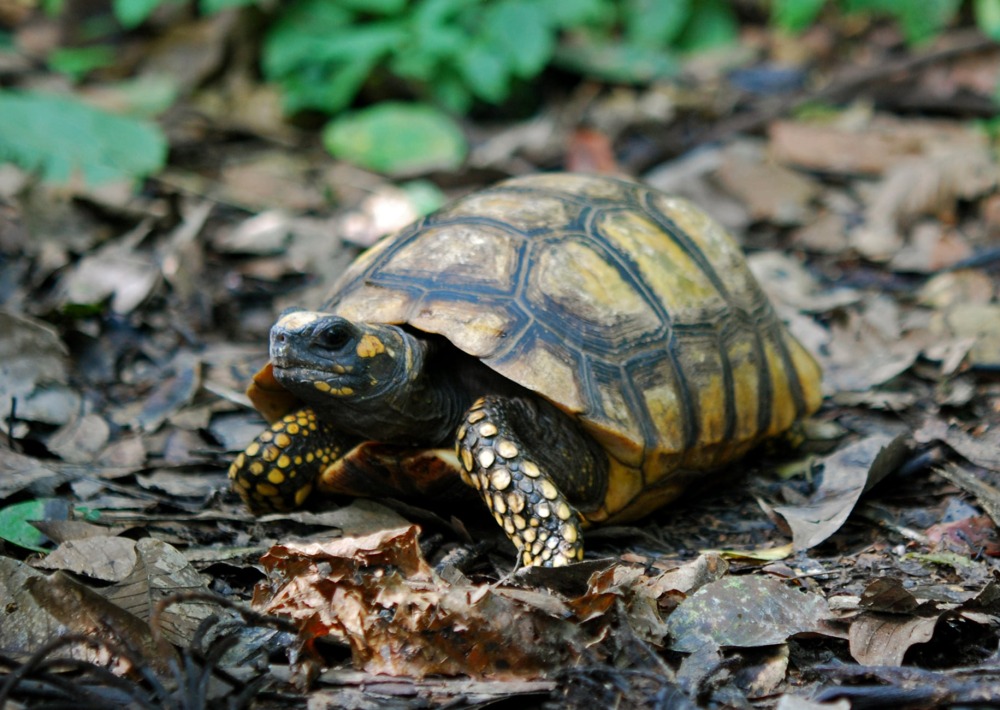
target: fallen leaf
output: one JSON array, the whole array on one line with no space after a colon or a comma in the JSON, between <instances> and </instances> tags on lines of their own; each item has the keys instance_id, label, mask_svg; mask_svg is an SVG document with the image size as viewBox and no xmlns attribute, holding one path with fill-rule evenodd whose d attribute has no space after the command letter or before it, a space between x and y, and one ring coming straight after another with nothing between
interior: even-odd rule
<instances>
[{"instance_id":1,"label":"fallen leaf","mask_svg":"<svg viewBox=\"0 0 1000 710\"><path fill-rule=\"evenodd\" d=\"M920 427L912 434L917 443L926 444L937 440L942 441L972 463L994 471L1000 471L1000 426L991 426L978 428L971 433L958 422L948 422L939 417L930 416L926 418Z\"/></svg>"},{"instance_id":2,"label":"fallen leaf","mask_svg":"<svg viewBox=\"0 0 1000 710\"><path fill-rule=\"evenodd\" d=\"M148 623L154 610L161 600L175 593L206 590L207 580L192 567L184 556L170 545L152 538L143 538L135 542L136 562L127 577L113 585L101 590L103 597L134 617ZM170 605L159 616L161 626L159 630L168 641L179 646L189 646L202 620L219 611L217 607L203 602L184 602Z\"/></svg>"},{"instance_id":3,"label":"fallen leaf","mask_svg":"<svg viewBox=\"0 0 1000 710\"><path fill-rule=\"evenodd\" d=\"M910 647L916 644L928 642L933 636L938 620L937 615L927 617L878 613L865 613L854 620L850 626L849 646L852 657L862 665L891 666L899 666Z\"/></svg>"},{"instance_id":4,"label":"fallen leaf","mask_svg":"<svg viewBox=\"0 0 1000 710\"><path fill-rule=\"evenodd\" d=\"M773 510L785 519L792 531L795 550L806 550L826 540L842 527L857 503L862 493L899 467L907 453L904 436L893 437L885 435L873 435L841 448L820 460L823 478L819 487L807 504L774 506Z\"/></svg>"},{"instance_id":5,"label":"fallen leaf","mask_svg":"<svg viewBox=\"0 0 1000 710\"><path fill-rule=\"evenodd\" d=\"M741 199L747 206L753 219L766 221L783 226L797 225L806 221L809 205L819 194L818 184L801 174L767 160L762 149L756 143L735 144L726 150L724 160L717 174L717 179L724 188Z\"/></svg>"},{"instance_id":6,"label":"fallen leaf","mask_svg":"<svg viewBox=\"0 0 1000 710\"><path fill-rule=\"evenodd\" d=\"M46 556L34 562L33 566L43 569L69 571L95 579L111 582L118 582L126 579L133 569L137 559L135 549L136 541L127 538L103 536L69 541L61 544Z\"/></svg>"},{"instance_id":7,"label":"fallen leaf","mask_svg":"<svg viewBox=\"0 0 1000 710\"><path fill-rule=\"evenodd\" d=\"M736 647L745 648L782 644L795 634L822 630L822 623L830 614L826 599L816 594L797 590L778 580L754 576L729 576L704 586L679 605L667 621L671 638L670 649L690 653L705 648Z\"/></svg>"},{"instance_id":8,"label":"fallen leaf","mask_svg":"<svg viewBox=\"0 0 1000 710\"><path fill-rule=\"evenodd\" d=\"M9 415L13 412L14 401L25 397L43 383L67 383L67 367L66 358L68 350L54 329L40 321L0 311L0 430L9 434Z\"/></svg>"},{"instance_id":9,"label":"fallen leaf","mask_svg":"<svg viewBox=\"0 0 1000 710\"><path fill-rule=\"evenodd\" d=\"M552 669L565 667L578 657L589 636L568 614L568 607L547 593L514 593L487 585L447 584L432 571L420 554L415 525L321 544L274 546L261 560L269 579L255 591L254 605L258 610L291 618L298 623L307 642L318 636L329 636L350 646L355 666L368 672L420 677L435 674L498 678L537 677Z\"/></svg>"}]
</instances>

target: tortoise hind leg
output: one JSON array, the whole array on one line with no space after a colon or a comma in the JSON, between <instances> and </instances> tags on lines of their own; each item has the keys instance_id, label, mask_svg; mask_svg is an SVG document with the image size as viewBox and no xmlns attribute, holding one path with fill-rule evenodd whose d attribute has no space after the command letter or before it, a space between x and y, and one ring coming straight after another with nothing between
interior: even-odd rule
<instances>
[{"instance_id":1,"label":"tortoise hind leg","mask_svg":"<svg viewBox=\"0 0 1000 710\"><path fill-rule=\"evenodd\" d=\"M597 508L606 494L608 464L606 455L579 427L572 419L548 403L532 398L489 395L477 401L467 413L457 435L456 448L462 463L462 480L477 489L496 519L520 552L521 560L526 566L561 566L583 559L582 528L583 519L578 510Z\"/></svg>"},{"instance_id":2,"label":"tortoise hind leg","mask_svg":"<svg viewBox=\"0 0 1000 710\"><path fill-rule=\"evenodd\" d=\"M255 439L234 461L229 470L231 485L254 514L286 511L302 506L313 490L322 471L353 445L346 437L318 419L314 411L307 407L290 413L275 422Z\"/></svg>"}]
</instances>

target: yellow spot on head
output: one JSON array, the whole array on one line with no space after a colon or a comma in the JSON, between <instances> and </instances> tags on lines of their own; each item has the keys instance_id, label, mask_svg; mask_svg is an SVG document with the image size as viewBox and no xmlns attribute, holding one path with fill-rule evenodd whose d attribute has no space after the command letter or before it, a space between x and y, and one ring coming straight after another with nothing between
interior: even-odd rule
<instances>
[{"instance_id":1,"label":"yellow spot on head","mask_svg":"<svg viewBox=\"0 0 1000 710\"><path fill-rule=\"evenodd\" d=\"M536 514L541 518L549 518L552 512L551 507L547 501L542 501L536 506L535 510Z\"/></svg>"},{"instance_id":2,"label":"yellow spot on head","mask_svg":"<svg viewBox=\"0 0 1000 710\"><path fill-rule=\"evenodd\" d=\"M524 461L521 465L522 471L528 476L532 478L536 478L540 475L540 471L537 465L530 461Z\"/></svg>"},{"instance_id":3,"label":"yellow spot on head","mask_svg":"<svg viewBox=\"0 0 1000 710\"><path fill-rule=\"evenodd\" d=\"M523 516L516 514L512 516L512 520L514 525L517 530L523 530L527 527L527 523Z\"/></svg>"},{"instance_id":4,"label":"yellow spot on head","mask_svg":"<svg viewBox=\"0 0 1000 710\"><path fill-rule=\"evenodd\" d=\"M460 454L462 461L463 466L466 471L470 472L473 470L473 466L474 462L471 450L463 447L461 450Z\"/></svg>"},{"instance_id":5,"label":"yellow spot on head","mask_svg":"<svg viewBox=\"0 0 1000 710\"><path fill-rule=\"evenodd\" d=\"M516 491L512 491L507 494L507 504L510 510L515 513L519 513L525 508L525 500L523 496Z\"/></svg>"},{"instance_id":6,"label":"yellow spot on head","mask_svg":"<svg viewBox=\"0 0 1000 710\"><path fill-rule=\"evenodd\" d=\"M578 533L576 525L567 524L567 525L562 526L561 531L562 537L565 542L574 543L578 540Z\"/></svg>"},{"instance_id":7,"label":"yellow spot on head","mask_svg":"<svg viewBox=\"0 0 1000 710\"><path fill-rule=\"evenodd\" d=\"M259 452L260 448L260 444L255 441L248 446L245 451L246 455L251 458L256 457Z\"/></svg>"},{"instance_id":8,"label":"yellow spot on head","mask_svg":"<svg viewBox=\"0 0 1000 710\"><path fill-rule=\"evenodd\" d=\"M507 508L506 503L503 497L498 493L493 495L493 500L492 509L496 512L503 514L507 512Z\"/></svg>"},{"instance_id":9,"label":"yellow spot on head","mask_svg":"<svg viewBox=\"0 0 1000 710\"><path fill-rule=\"evenodd\" d=\"M553 500L558 497L558 491L554 485L549 481L544 479L540 481L539 486L542 494L546 499Z\"/></svg>"},{"instance_id":10,"label":"yellow spot on head","mask_svg":"<svg viewBox=\"0 0 1000 710\"><path fill-rule=\"evenodd\" d=\"M537 531L534 527L530 527L524 531L521 536L526 543L531 543L535 541L537 536ZM537 521L532 519L533 524L537 526Z\"/></svg>"},{"instance_id":11,"label":"yellow spot on head","mask_svg":"<svg viewBox=\"0 0 1000 710\"><path fill-rule=\"evenodd\" d=\"M331 391L332 387L326 381L318 380L313 382L314 388L321 392L328 393Z\"/></svg>"},{"instance_id":12,"label":"yellow spot on head","mask_svg":"<svg viewBox=\"0 0 1000 710\"><path fill-rule=\"evenodd\" d=\"M505 531L508 535L513 535L515 532L515 528L513 523L510 518L505 518L503 523L503 527Z\"/></svg>"},{"instance_id":13,"label":"yellow spot on head","mask_svg":"<svg viewBox=\"0 0 1000 710\"><path fill-rule=\"evenodd\" d=\"M286 469L291 465L291 460L289 456L285 455L281 455L277 460L276 464L279 468Z\"/></svg>"},{"instance_id":14,"label":"yellow spot on head","mask_svg":"<svg viewBox=\"0 0 1000 710\"><path fill-rule=\"evenodd\" d=\"M275 443L282 448L286 448L291 445L292 441L290 437L286 433L282 432L277 435L275 439Z\"/></svg>"},{"instance_id":15,"label":"yellow spot on head","mask_svg":"<svg viewBox=\"0 0 1000 710\"><path fill-rule=\"evenodd\" d=\"M268 474L267 478L269 482L274 484L279 485L284 482L285 476L283 472L277 469L271 469Z\"/></svg>"},{"instance_id":16,"label":"yellow spot on head","mask_svg":"<svg viewBox=\"0 0 1000 710\"><path fill-rule=\"evenodd\" d=\"M350 387L344 387L338 388L331 390L332 394L343 396L349 396L354 394L354 390Z\"/></svg>"},{"instance_id":17,"label":"yellow spot on head","mask_svg":"<svg viewBox=\"0 0 1000 710\"><path fill-rule=\"evenodd\" d=\"M372 357L385 352L385 347L381 340L375 335L368 333L363 336L356 346L356 351L359 357L366 358Z\"/></svg>"},{"instance_id":18,"label":"yellow spot on head","mask_svg":"<svg viewBox=\"0 0 1000 710\"><path fill-rule=\"evenodd\" d=\"M293 422L288 424L285 430L288 434L293 436L298 434L300 432L300 428L298 424Z\"/></svg>"},{"instance_id":19,"label":"yellow spot on head","mask_svg":"<svg viewBox=\"0 0 1000 710\"><path fill-rule=\"evenodd\" d=\"M258 461L254 461L249 467L249 472L254 476L258 476L262 475L264 471L264 467L262 463Z\"/></svg>"}]
</instances>

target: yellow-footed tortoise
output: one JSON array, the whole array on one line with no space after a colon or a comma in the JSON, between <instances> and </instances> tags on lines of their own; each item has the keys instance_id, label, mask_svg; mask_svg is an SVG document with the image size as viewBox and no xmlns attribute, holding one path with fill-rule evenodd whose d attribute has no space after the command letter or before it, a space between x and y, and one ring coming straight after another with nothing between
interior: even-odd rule
<instances>
[{"instance_id":1,"label":"yellow-footed tortoise","mask_svg":"<svg viewBox=\"0 0 1000 710\"><path fill-rule=\"evenodd\" d=\"M270 331L270 362L257 376L248 394L273 425L236 458L229 473L235 488L254 512L289 509L303 503L313 490L374 496L403 491L430 494L460 479L476 489L528 565L559 566L582 558L582 528L592 524L636 519L675 497L689 480L744 454L762 439L779 434L820 405L820 371L815 361L781 324L732 237L693 204L626 180L569 174L545 174L509 180L455 202L372 247L347 270L320 311L297 310L284 314Z\"/></svg>"}]
</instances>

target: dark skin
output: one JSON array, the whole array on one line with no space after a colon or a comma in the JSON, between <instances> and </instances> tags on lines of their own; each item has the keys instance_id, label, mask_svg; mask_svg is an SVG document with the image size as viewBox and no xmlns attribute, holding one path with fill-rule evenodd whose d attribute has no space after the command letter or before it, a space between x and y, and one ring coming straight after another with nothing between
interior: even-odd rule
<instances>
[{"instance_id":1,"label":"dark skin","mask_svg":"<svg viewBox=\"0 0 1000 710\"><path fill-rule=\"evenodd\" d=\"M519 550L524 565L559 566L582 558L581 510L593 509L603 500L607 484L608 455L570 417L539 397L535 397L443 342L390 325L355 323L331 314L300 311L285 314L271 330L271 355L274 378L306 406L277 421L238 457L229 471L235 488L255 512L293 507L305 501L321 474L360 442L373 441L409 447L435 447L454 444L461 464L461 479L477 489L496 519ZM336 476L323 487L336 491Z\"/></svg>"}]
</instances>

